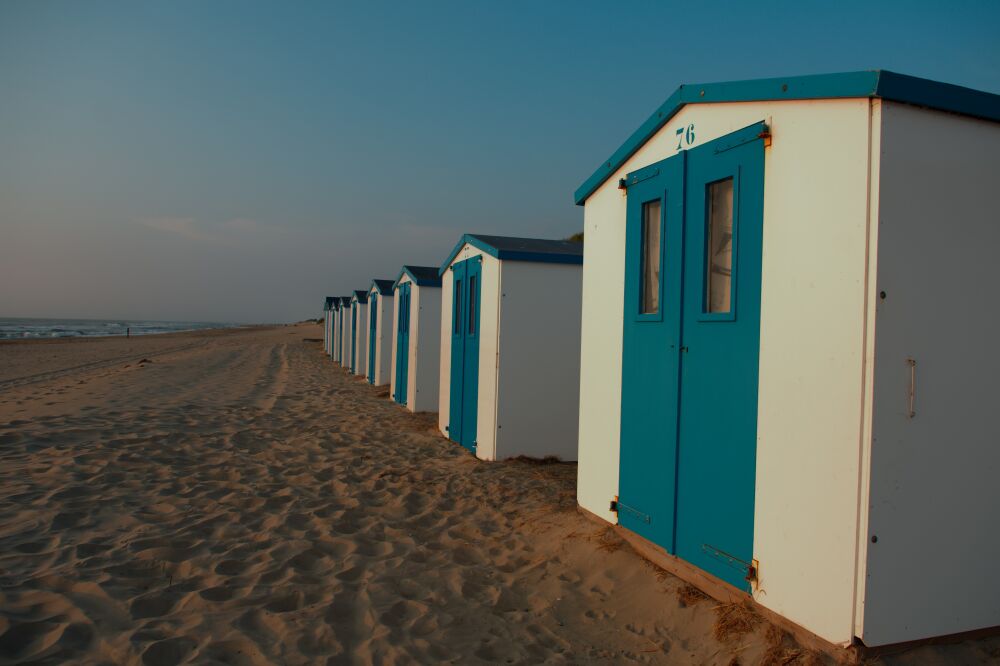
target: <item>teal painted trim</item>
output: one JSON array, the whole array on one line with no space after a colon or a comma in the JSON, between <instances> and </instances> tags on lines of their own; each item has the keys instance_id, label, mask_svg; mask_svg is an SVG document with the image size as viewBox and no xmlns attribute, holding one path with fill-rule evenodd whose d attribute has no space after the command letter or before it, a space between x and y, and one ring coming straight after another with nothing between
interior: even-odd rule
<instances>
[{"instance_id":1,"label":"teal painted trim","mask_svg":"<svg viewBox=\"0 0 1000 666\"><path fill-rule=\"evenodd\" d=\"M582 252L578 254L558 253L540 251L500 249L484 240L475 234L467 234L462 236L438 271L438 276L443 276L464 245L469 244L483 252L500 260L529 261L534 262L547 263L576 264L580 265L584 262Z\"/></svg>"},{"instance_id":2,"label":"teal painted trim","mask_svg":"<svg viewBox=\"0 0 1000 666\"><path fill-rule=\"evenodd\" d=\"M414 274L410 267L404 265L393 283L393 289L398 289L400 281L404 276L409 276L412 283L418 286L424 286L441 287L442 285L441 275L439 274L436 279L432 280L427 278L421 278Z\"/></svg>"},{"instance_id":3,"label":"teal painted trim","mask_svg":"<svg viewBox=\"0 0 1000 666\"><path fill-rule=\"evenodd\" d=\"M704 84L682 85L601 165L592 174L574 193L575 204L581 205L643 145L687 104L764 101L876 97L1000 122L1000 95L881 70L866 71Z\"/></svg>"},{"instance_id":4,"label":"teal painted trim","mask_svg":"<svg viewBox=\"0 0 1000 666\"><path fill-rule=\"evenodd\" d=\"M1000 95L946 83L929 80L883 70L880 74L875 96L883 99L966 115L983 119L1000 122Z\"/></svg>"},{"instance_id":5,"label":"teal painted trim","mask_svg":"<svg viewBox=\"0 0 1000 666\"><path fill-rule=\"evenodd\" d=\"M368 293L376 293L384 295L391 295L393 290L394 281L386 279L373 279L369 287Z\"/></svg>"}]
</instances>

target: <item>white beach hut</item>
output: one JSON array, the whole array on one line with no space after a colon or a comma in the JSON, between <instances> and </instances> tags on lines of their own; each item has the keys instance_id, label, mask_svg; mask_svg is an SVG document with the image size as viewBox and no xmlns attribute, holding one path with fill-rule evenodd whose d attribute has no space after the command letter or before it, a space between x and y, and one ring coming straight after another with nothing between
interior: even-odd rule
<instances>
[{"instance_id":1,"label":"white beach hut","mask_svg":"<svg viewBox=\"0 0 1000 666\"><path fill-rule=\"evenodd\" d=\"M342 346L341 338L342 332L342 316L343 312L342 303L342 297L336 297L332 298L331 313L330 355L335 362L340 363Z\"/></svg>"},{"instance_id":2,"label":"white beach hut","mask_svg":"<svg viewBox=\"0 0 1000 666\"><path fill-rule=\"evenodd\" d=\"M442 278L442 301L439 406L439 426L442 432L486 461L522 456L540 458L553 456L563 460L576 460L577 445L582 243L575 242L464 234L439 271Z\"/></svg>"},{"instance_id":3,"label":"white beach hut","mask_svg":"<svg viewBox=\"0 0 1000 666\"><path fill-rule=\"evenodd\" d=\"M368 292L364 290L355 290L351 298L350 319L348 326L350 331L349 348L349 362L348 367L352 374L365 376L367 372L368 322Z\"/></svg>"},{"instance_id":4,"label":"white beach hut","mask_svg":"<svg viewBox=\"0 0 1000 666\"><path fill-rule=\"evenodd\" d=\"M875 71L680 87L576 192L585 219L578 501L584 509L623 528L620 532L666 566L717 596L752 597L759 605L829 644L878 646L1000 625L1000 579L994 573L1000 542L995 516L1000 503L1000 427L994 417L1000 358L994 353L997 316L981 295L997 285L994 252L1000 244L1000 221L993 196L1000 155L1000 96L886 72Z\"/></svg>"},{"instance_id":5,"label":"white beach hut","mask_svg":"<svg viewBox=\"0 0 1000 666\"><path fill-rule=\"evenodd\" d=\"M402 269L394 285L395 296L393 314L392 366L390 374L391 380L391 398L411 411L436 411L438 407L440 370L441 298L441 280L438 267L411 266L406 264Z\"/></svg>"},{"instance_id":6,"label":"white beach hut","mask_svg":"<svg viewBox=\"0 0 1000 666\"><path fill-rule=\"evenodd\" d=\"M338 340L338 344L340 351L340 364L346 368L350 368L350 337L351 307L352 297L346 296L340 298L340 311L339 326L340 334Z\"/></svg>"},{"instance_id":7,"label":"white beach hut","mask_svg":"<svg viewBox=\"0 0 1000 666\"><path fill-rule=\"evenodd\" d=\"M335 297L327 296L324 300L323 314L324 328L324 353L330 354L332 346L332 313Z\"/></svg>"},{"instance_id":8,"label":"white beach hut","mask_svg":"<svg viewBox=\"0 0 1000 666\"><path fill-rule=\"evenodd\" d=\"M368 357L367 376L369 383L377 386L390 383L392 330L392 315L394 303L393 281L386 279L373 279L368 292Z\"/></svg>"}]
</instances>

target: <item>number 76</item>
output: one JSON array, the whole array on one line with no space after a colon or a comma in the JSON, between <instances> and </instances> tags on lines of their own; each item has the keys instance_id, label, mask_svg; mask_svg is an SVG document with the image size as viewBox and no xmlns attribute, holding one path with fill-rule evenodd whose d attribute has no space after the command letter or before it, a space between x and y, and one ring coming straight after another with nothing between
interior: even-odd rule
<instances>
[{"instance_id":1,"label":"number 76","mask_svg":"<svg viewBox=\"0 0 1000 666\"><path fill-rule=\"evenodd\" d=\"M694 124L691 124L686 127L681 127L676 130L675 133L678 138L677 149L679 151L682 147L682 143L688 146L692 145L695 140Z\"/></svg>"}]
</instances>

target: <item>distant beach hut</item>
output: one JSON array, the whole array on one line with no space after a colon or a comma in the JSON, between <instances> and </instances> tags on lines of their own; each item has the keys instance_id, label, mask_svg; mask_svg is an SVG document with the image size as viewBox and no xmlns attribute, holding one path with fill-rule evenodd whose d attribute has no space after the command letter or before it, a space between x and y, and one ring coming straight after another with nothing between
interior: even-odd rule
<instances>
[{"instance_id":1,"label":"distant beach hut","mask_svg":"<svg viewBox=\"0 0 1000 666\"><path fill-rule=\"evenodd\" d=\"M436 411L438 407L440 370L441 298L441 280L438 267L408 266L403 267L394 285L395 297L393 313L392 367L390 373L392 399L414 412L423 411Z\"/></svg>"},{"instance_id":2,"label":"distant beach hut","mask_svg":"<svg viewBox=\"0 0 1000 666\"><path fill-rule=\"evenodd\" d=\"M648 553L662 553L659 563L718 596L750 599L831 644L881 646L1000 625L999 531L992 528L1000 501L997 393L996 315L991 302L1000 235L994 190L1000 152L1000 96L882 70L679 87L577 191L574 199L584 207L586 254L584 274L578 499L582 508L623 528L622 533Z\"/></svg>"},{"instance_id":3,"label":"distant beach hut","mask_svg":"<svg viewBox=\"0 0 1000 666\"><path fill-rule=\"evenodd\" d=\"M377 386L389 383L389 375L391 367L391 331L394 296L392 279L373 279L368 292L368 364L367 375L369 383Z\"/></svg>"},{"instance_id":4,"label":"distant beach hut","mask_svg":"<svg viewBox=\"0 0 1000 666\"><path fill-rule=\"evenodd\" d=\"M336 362L340 364L341 360L342 340L342 317L343 313L342 302L342 297L334 297L332 301L331 312L331 332L330 339L331 357Z\"/></svg>"},{"instance_id":5,"label":"distant beach hut","mask_svg":"<svg viewBox=\"0 0 1000 666\"><path fill-rule=\"evenodd\" d=\"M340 298L340 311L339 324L340 334L338 342L338 346L340 350L340 363L344 368L349 368L350 364L350 335L351 307L352 297L346 296Z\"/></svg>"},{"instance_id":6,"label":"distant beach hut","mask_svg":"<svg viewBox=\"0 0 1000 666\"><path fill-rule=\"evenodd\" d=\"M350 330L349 350L350 348L349 367L352 374L365 376L367 371L368 321L368 292L364 290L356 290L351 298L350 320L348 326Z\"/></svg>"},{"instance_id":7,"label":"distant beach hut","mask_svg":"<svg viewBox=\"0 0 1000 666\"><path fill-rule=\"evenodd\" d=\"M329 296L324 299L323 313L324 327L324 352L329 354L332 347L332 314L334 298Z\"/></svg>"},{"instance_id":8,"label":"distant beach hut","mask_svg":"<svg viewBox=\"0 0 1000 666\"><path fill-rule=\"evenodd\" d=\"M575 242L464 234L439 271L442 278L442 301L439 406L439 429L483 460L497 460L520 456L540 458L551 456L575 461L577 446L582 243Z\"/></svg>"}]
</instances>

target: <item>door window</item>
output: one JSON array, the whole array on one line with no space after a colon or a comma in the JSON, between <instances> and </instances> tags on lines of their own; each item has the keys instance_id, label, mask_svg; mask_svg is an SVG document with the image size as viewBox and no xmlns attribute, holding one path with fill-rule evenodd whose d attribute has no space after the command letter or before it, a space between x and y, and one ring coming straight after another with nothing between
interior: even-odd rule
<instances>
[{"instance_id":1,"label":"door window","mask_svg":"<svg viewBox=\"0 0 1000 666\"><path fill-rule=\"evenodd\" d=\"M706 200L708 205L706 249L705 304L705 313L730 313L732 304L733 237L733 178L728 178L707 185Z\"/></svg>"},{"instance_id":2,"label":"door window","mask_svg":"<svg viewBox=\"0 0 1000 666\"><path fill-rule=\"evenodd\" d=\"M476 331L476 312L477 304L476 300L477 294L476 284L477 280L477 276L471 276L469 279L469 309L468 335L474 335Z\"/></svg>"},{"instance_id":3,"label":"door window","mask_svg":"<svg viewBox=\"0 0 1000 666\"><path fill-rule=\"evenodd\" d=\"M660 293L661 236L662 228L661 201L657 199L643 204L642 221L641 274L641 314L654 314L659 312Z\"/></svg>"}]
</instances>

